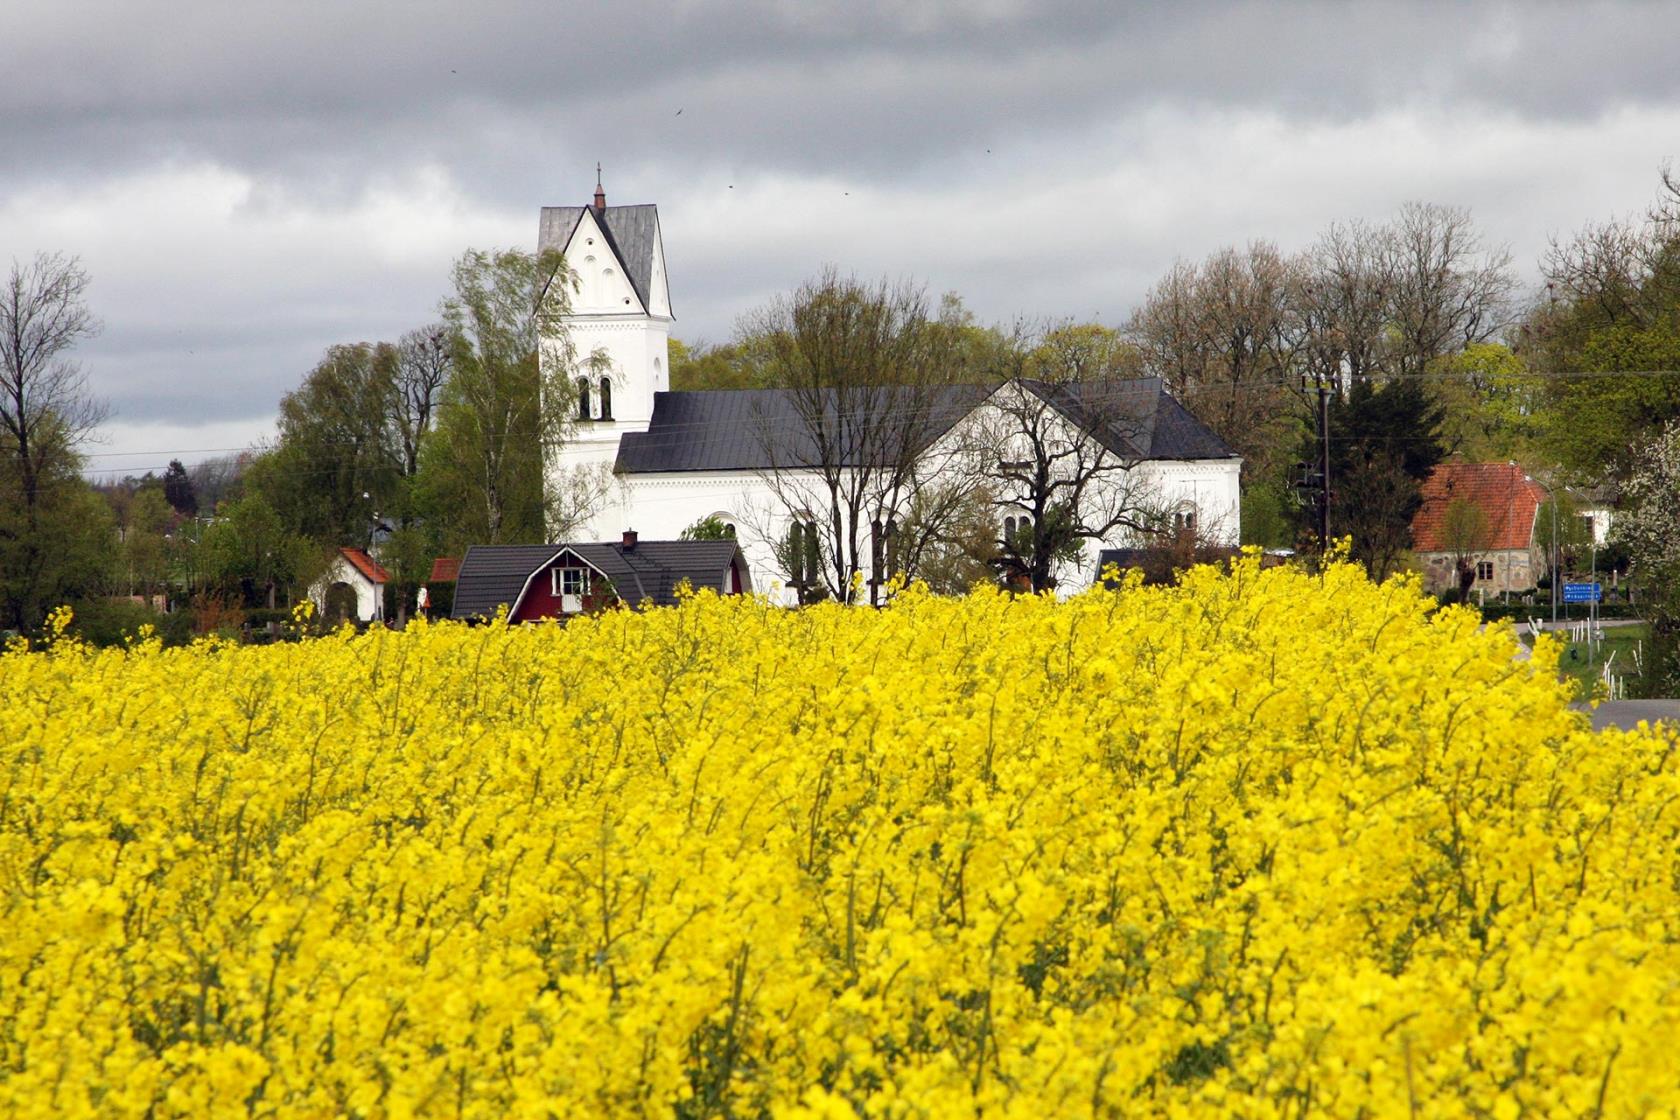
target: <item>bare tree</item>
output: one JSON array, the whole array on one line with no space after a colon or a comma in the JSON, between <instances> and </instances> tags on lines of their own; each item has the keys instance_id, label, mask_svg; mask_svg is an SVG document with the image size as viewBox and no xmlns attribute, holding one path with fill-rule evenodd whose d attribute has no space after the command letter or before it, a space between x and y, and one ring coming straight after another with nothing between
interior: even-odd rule
<instances>
[{"instance_id":1,"label":"bare tree","mask_svg":"<svg viewBox=\"0 0 1680 1120\"><path fill-rule=\"evenodd\" d=\"M1510 270L1510 253L1502 247L1484 250L1467 209L1414 202L1405 204L1382 240L1388 256L1389 305L1395 356L1393 373L1420 376L1435 360L1492 338L1510 324L1515 281Z\"/></svg>"},{"instance_id":2,"label":"bare tree","mask_svg":"<svg viewBox=\"0 0 1680 1120\"><path fill-rule=\"evenodd\" d=\"M1477 564L1492 542L1492 529L1486 514L1480 505L1462 497L1456 497L1449 502L1442 514L1441 542L1453 563L1456 588L1461 603L1467 602L1469 592L1477 577Z\"/></svg>"},{"instance_id":3,"label":"bare tree","mask_svg":"<svg viewBox=\"0 0 1680 1120\"><path fill-rule=\"evenodd\" d=\"M1160 388L1152 381L1109 377L1053 380L1016 375L995 391L980 414L990 451L983 473L1002 527L998 541L999 565L1006 582L1027 584L1034 592L1055 588L1059 566L1082 555L1085 542L1110 540L1118 534L1149 534L1162 522L1156 495L1135 470L1145 457L1138 444L1146 414ZM1017 353L1028 354L1032 348L1024 345Z\"/></svg>"},{"instance_id":4,"label":"bare tree","mask_svg":"<svg viewBox=\"0 0 1680 1120\"><path fill-rule=\"evenodd\" d=\"M438 323L406 332L397 344L395 398L391 418L406 477L414 477L418 468L419 448L428 433L439 397L452 369L453 341L449 325Z\"/></svg>"},{"instance_id":5,"label":"bare tree","mask_svg":"<svg viewBox=\"0 0 1680 1120\"><path fill-rule=\"evenodd\" d=\"M26 266L14 261L0 299L0 432L4 433L26 511L33 511L39 500L44 476L69 456L107 416L107 407L90 396L81 366L63 356L79 342L97 332L99 326L83 300L90 280L76 258L42 253Z\"/></svg>"},{"instance_id":6,"label":"bare tree","mask_svg":"<svg viewBox=\"0 0 1680 1120\"><path fill-rule=\"evenodd\" d=\"M1290 404L1286 386L1293 353L1289 311L1292 265L1268 242L1254 242L1245 250L1223 249L1199 265L1179 263L1148 294L1143 305L1128 322L1125 334L1141 351L1143 370L1162 377L1180 401L1241 453L1249 470L1270 474L1270 451L1280 443L1278 425L1287 419Z\"/></svg>"},{"instance_id":7,"label":"bare tree","mask_svg":"<svg viewBox=\"0 0 1680 1120\"><path fill-rule=\"evenodd\" d=\"M741 343L763 353L770 377L782 390L761 399L756 425L768 468L763 474L777 504L803 539L771 537L787 554L788 571L845 602L856 601L860 574L870 573L868 596L875 603L893 558L918 555L920 543L906 534L937 534L962 506L960 491L913 521L904 517L913 495L932 493L924 485L931 477L961 475L945 468L967 449L959 442L932 446L982 393L946 385L945 332L932 331L923 290L907 283L867 285L831 269L741 323Z\"/></svg>"},{"instance_id":8,"label":"bare tree","mask_svg":"<svg viewBox=\"0 0 1680 1120\"><path fill-rule=\"evenodd\" d=\"M1299 357L1304 373L1340 388L1388 372L1390 297L1394 285L1391 234L1384 228L1355 222L1331 225L1299 263L1294 275L1290 302L1295 340L1292 348Z\"/></svg>"}]
</instances>

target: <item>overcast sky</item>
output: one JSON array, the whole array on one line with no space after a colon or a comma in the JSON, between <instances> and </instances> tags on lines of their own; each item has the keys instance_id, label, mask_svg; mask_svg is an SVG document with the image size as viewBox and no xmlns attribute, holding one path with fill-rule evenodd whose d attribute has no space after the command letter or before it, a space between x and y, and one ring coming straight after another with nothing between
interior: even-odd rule
<instances>
[{"instance_id":1,"label":"overcast sky","mask_svg":"<svg viewBox=\"0 0 1680 1120\"><path fill-rule=\"evenodd\" d=\"M89 299L105 330L78 353L113 414L92 466L140 471L268 436L277 402L333 343L392 338L434 316L452 259L466 247L534 247L540 206L587 202L599 159L609 202L659 204L679 339L726 341L738 316L832 263L866 277L911 276L936 293L956 290L984 321L1069 316L1118 324L1171 262L1260 237L1301 249L1332 220L1385 218L1409 198L1469 207L1488 240L1509 245L1527 280L1549 236L1644 207L1680 144L1680 4L1062 4L1008 0L809 3L328 2L7 0L0 8L0 264L47 249L77 254L93 278Z\"/></svg>"}]
</instances>

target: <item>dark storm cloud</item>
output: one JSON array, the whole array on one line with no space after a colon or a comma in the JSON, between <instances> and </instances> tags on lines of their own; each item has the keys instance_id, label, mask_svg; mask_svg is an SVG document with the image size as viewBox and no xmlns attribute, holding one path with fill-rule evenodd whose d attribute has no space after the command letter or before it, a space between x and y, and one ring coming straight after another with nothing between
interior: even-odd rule
<instances>
[{"instance_id":1,"label":"dark storm cloud","mask_svg":"<svg viewBox=\"0 0 1680 1120\"><path fill-rule=\"evenodd\" d=\"M610 200L660 203L680 337L723 340L738 315L832 261L864 275L915 275L933 291L958 289L987 320L1062 313L1117 322L1171 259L1262 236L1297 248L1332 218L1382 218L1406 197L1472 205L1490 235L1532 258L1545 235L1641 202L1675 139L1680 103L1680 7L1648 4L1281 4L965 2L589 4L528 0L489 3L14 3L0 6L0 258L57 248L83 256L106 332L80 353L96 383L128 424L259 423L331 343L392 337L434 315L452 257L468 245L532 245L539 205L586 200L600 159Z\"/></svg>"},{"instance_id":2,"label":"dark storm cloud","mask_svg":"<svg viewBox=\"0 0 1680 1120\"><path fill-rule=\"evenodd\" d=\"M64 4L9 15L0 44L0 113L6 120L9 178L82 173L168 158L201 158L312 183L326 195L403 162L446 162L476 189L519 198L554 165L605 147L617 162L660 158L749 170L828 170L885 178L1027 130L1073 134L1120 111L1163 102L1345 118L1401 101L1464 102L1542 116L1590 116L1616 103L1671 100L1680 84L1673 56L1680 11L1663 5L1382 5L846 4L504 5L295 3L252 5L219 2L99 6Z\"/></svg>"}]
</instances>

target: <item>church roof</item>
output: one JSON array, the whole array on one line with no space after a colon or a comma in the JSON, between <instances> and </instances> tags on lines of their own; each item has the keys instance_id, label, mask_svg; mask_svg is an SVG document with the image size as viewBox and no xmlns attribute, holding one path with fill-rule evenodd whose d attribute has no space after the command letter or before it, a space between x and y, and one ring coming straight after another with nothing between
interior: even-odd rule
<instances>
[{"instance_id":1,"label":"church roof","mask_svg":"<svg viewBox=\"0 0 1680 1120\"><path fill-rule=\"evenodd\" d=\"M622 435L614 471L625 473L720 471L762 471L820 461L808 425L802 421L795 394L786 389L663 392L655 394L653 415L646 432ZM1079 425L1088 429L1112 452L1126 458L1188 460L1234 458L1237 454L1169 395L1158 377L1091 385L1053 385L1038 381L1022 381L1023 386ZM996 386L959 385L940 388L929 405L918 443L925 449L995 392Z\"/></svg>"},{"instance_id":2,"label":"church roof","mask_svg":"<svg viewBox=\"0 0 1680 1120\"><path fill-rule=\"evenodd\" d=\"M646 432L623 435L615 470L630 473L679 471L762 470L813 463L820 458L809 425L802 420L798 394L781 389L656 392L652 419ZM938 389L928 407L922 432L917 433L919 445L925 448L990 395L991 389L981 386L951 386ZM889 390L882 390L881 408L893 407ZM841 463L862 457L842 449Z\"/></svg>"},{"instance_id":3,"label":"church roof","mask_svg":"<svg viewBox=\"0 0 1680 1120\"><path fill-rule=\"evenodd\" d=\"M657 206L652 203L623 206L608 206L595 216L609 244L614 250L644 309L651 309L651 292L653 264L658 238ZM588 206L542 207L539 225L538 251L564 251Z\"/></svg>"},{"instance_id":4,"label":"church roof","mask_svg":"<svg viewBox=\"0 0 1680 1120\"><path fill-rule=\"evenodd\" d=\"M1111 452L1121 457L1149 460L1192 460L1234 458L1237 452L1168 393L1161 378L1153 377L1086 383L1052 383L1024 379L1022 384L1081 427L1091 431Z\"/></svg>"}]
</instances>

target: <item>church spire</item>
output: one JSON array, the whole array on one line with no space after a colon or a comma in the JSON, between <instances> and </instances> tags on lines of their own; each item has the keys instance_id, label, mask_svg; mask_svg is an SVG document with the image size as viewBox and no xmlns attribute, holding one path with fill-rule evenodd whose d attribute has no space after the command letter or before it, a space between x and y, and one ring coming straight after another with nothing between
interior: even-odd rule
<instances>
[{"instance_id":1,"label":"church spire","mask_svg":"<svg viewBox=\"0 0 1680 1120\"><path fill-rule=\"evenodd\" d=\"M605 194L601 182L601 165L598 161L597 166L597 182L593 202L593 206L598 214L604 211L606 204Z\"/></svg>"}]
</instances>

